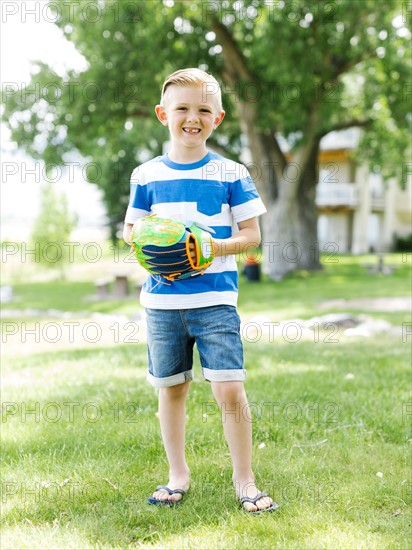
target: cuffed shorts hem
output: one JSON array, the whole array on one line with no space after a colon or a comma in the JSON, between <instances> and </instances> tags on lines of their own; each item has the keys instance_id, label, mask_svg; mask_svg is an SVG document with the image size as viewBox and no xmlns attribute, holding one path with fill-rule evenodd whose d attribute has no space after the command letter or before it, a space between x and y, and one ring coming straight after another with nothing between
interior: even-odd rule
<instances>
[{"instance_id":1,"label":"cuffed shorts hem","mask_svg":"<svg viewBox=\"0 0 412 550\"><path fill-rule=\"evenodd\" d=\"M153 387L160 388L169 387L181 384L187 381L193 380L193 368L191 370L176 374L168 377L158 378L154 376L149 372L147 375L147 380Z\"/></svg>"},{"instance_id":2,"label":"cuffed shorts hem","mask_svg":"<svg viewBox=\"0 0 412 550\"><path fill-rule=\"evenodd\" d=\"M203 375L206 380L211 381L244 381L246 377L246 370L242 369L234 369L218 370L203 368Z\"/></svg>"}]
</instances>

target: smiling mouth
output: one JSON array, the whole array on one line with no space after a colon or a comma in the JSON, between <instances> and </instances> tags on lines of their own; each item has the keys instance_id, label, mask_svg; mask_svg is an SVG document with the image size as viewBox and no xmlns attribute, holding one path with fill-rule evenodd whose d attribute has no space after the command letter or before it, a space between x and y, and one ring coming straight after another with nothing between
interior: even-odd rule
<instances>
[{"instance_id":1,"label":"smiling mouth","mask_svg":"<svg viewBox=\"0 0 412 550\"><path fill-rule=\"evenodd\" d=\"M183 128L183 131L190 134L195 135L199 133L200 133L200 129L194 128Z\"/></svg>"}]
</instances>

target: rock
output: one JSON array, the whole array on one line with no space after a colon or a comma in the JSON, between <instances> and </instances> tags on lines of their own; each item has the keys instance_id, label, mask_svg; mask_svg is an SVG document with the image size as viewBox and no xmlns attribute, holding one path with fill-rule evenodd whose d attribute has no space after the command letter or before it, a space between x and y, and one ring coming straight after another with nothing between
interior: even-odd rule
<instances>
[{"instance_id":1,"label":"rock","mask_svg":"<svg viewBox=\"0 0 412 550\"><path fill-rule=\"evenodd\" d=\"M310 323L319 323L320 327L328 329L332 325L339 327L346 328L350 328L358 326L362 322L359 318L349 313L332 313L310 319Z\"/></svg>"}]
</instances>

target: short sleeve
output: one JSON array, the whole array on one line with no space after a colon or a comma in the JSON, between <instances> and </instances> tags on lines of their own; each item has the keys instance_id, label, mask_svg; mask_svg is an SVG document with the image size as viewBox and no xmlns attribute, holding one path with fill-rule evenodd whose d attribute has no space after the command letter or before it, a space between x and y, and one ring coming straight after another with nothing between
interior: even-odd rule
<instances>
[{"instance_id":1,"label":"short sleeve","mask_svg":"<svg viewBox=\"0 0 412 550\"><path fill-rule=\"evenodd\" d=\"M138 167L132 173L130 184L130 199L125 218L125 223L133 224L136 220L149 214L150 214L150 207L147 194L147 187L144 183L144 177Z\"/></svg>"},{"instance_id":2,"label":"short sleeve","mask_svg":"<svg viewBox=\"0 0 412 550\"><path fill-rule=\"evenodd\" d=\"M242 167L240 174L240 178L231 183L229 195L229 204L231 208L234 221L237 223L263 214L267 211L258 193L254 183L249 173L245 167Z\"/></svg>"}]
</instances>

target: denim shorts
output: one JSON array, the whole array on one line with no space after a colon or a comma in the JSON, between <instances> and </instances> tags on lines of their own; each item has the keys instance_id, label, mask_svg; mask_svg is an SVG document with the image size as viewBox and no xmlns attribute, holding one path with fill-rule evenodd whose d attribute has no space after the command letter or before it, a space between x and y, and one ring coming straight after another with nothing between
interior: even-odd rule
<instances>
[{"instance_id":1,"label":"denim shorts","mask_svg":"<svg viewBox=\"0 0 412 550\"><path fill-rule=\"evenodd\" d=\"M240 336L240 319L235 307L227 305L219 305L208 307L179 310L146 309L147 323L148 356L149 370L147 379L154 387L167 387L177 385L193 379L193 349L195 342L198 350L204 378L209 381L244 381L246 374L243 365L243 348Z\"/></svg>"}]
</instances>

